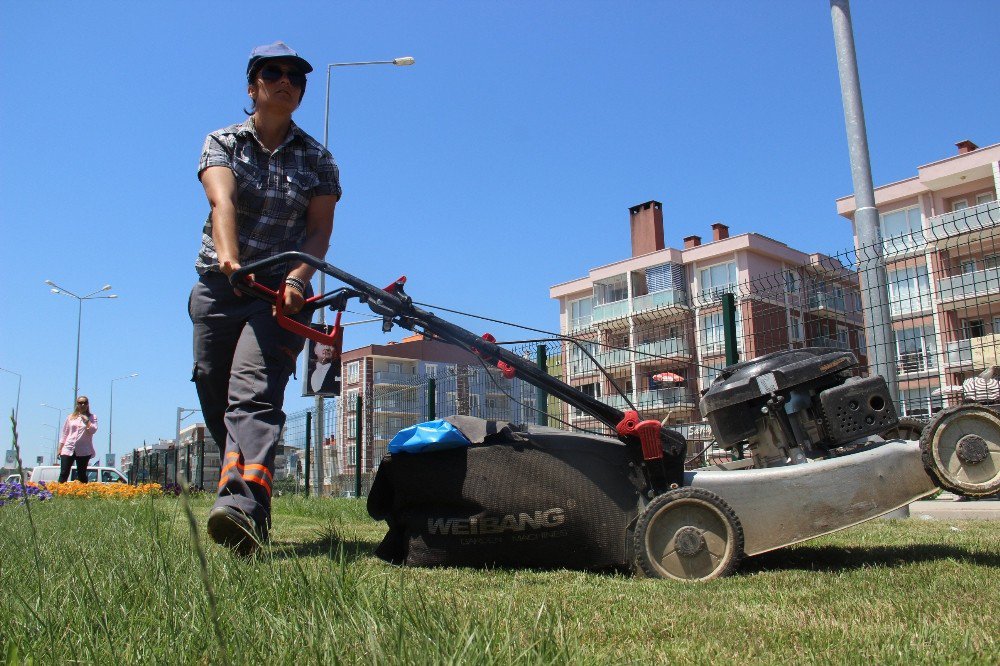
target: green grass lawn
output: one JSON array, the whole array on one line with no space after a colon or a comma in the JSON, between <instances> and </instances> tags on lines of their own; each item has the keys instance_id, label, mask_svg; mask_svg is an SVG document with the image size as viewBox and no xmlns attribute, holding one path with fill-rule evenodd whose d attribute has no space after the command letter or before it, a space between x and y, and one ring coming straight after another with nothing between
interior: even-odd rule
<instances>
[{"instance_id":1,"label":"green grass lawn","mask_svg":"<svg viewBox=\"0 0 1000 666\"><path fill-rule=\"evenodd\" d=\"M357 500L275 499L273 545L249 563L208 542L203 526L212 499L192 499L207 576L180 500L169 498L121 501L60 498L32 505L33 530L23 506L0 506L0 655L10 662L61 663L346 663L721 663L998 664L1000 652L1000 522L876 521L809 543L746 560L735 576L703 585L580 572L397 568L370 555L384 532Z\"/></svg>"}]
</instances>

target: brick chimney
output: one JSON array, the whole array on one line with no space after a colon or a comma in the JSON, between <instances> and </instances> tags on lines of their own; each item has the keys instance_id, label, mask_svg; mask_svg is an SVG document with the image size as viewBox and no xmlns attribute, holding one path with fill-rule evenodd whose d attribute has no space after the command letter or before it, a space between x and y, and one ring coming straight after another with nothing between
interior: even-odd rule
<instances>
[{"instance_id":1,"label":"brick chimney","mask_svg":"<svg viewBox=\"0 0 1000 666\"><path fill-rule=\"evenodd\" d=\"M700 246L701 242L701 237L696 235L692 235L684 238L683 240L685 249L688 249Z\"/></svg>"},{"instance_id":2,"label":"brick chimney","mask_svg":"<svg viewBox=\"0 0 1000 666\"><path fill-rule=\"evenodd\" d=\"M963 140L955 144L958 150L958 155L966 154L975 150L979 148L976 144L969 140Z\"/></svg>"},{"instance_id":3,"label":"brick chimney","mask_svg":"<svg viewBox=\"0 0 1000 666\"><path fill-rule=\"evenodd\" d=\"M662 211L662 203L652 200L629 208L630 220L632 255L634 257L665 249L664 239Z\"/></svg>"},{"instance_id":4,"label":"brick chimney","mask_svg":"<svg viewBox=\"0 0 1000 666\"><path fill-rule=\"evenodd\" d=\"M729 230L728 226L720 222L718 222L711 225L713 232L713 241L723 240L729 238Z\"/></svg>"}]
</instances>

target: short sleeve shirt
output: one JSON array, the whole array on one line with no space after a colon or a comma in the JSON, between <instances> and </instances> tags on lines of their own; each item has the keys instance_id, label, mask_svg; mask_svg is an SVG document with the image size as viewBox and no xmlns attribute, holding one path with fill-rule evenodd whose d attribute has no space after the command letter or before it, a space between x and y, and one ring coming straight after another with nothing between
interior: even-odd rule
<instances>
[{"instance_id":1,"label":"short sleeve shirt","mask_svg":"<svg viewBox=\"0 0 1000 666\"><path fill-rule=\"evenodd\" d=\"M259 142L252 117L241 124L236 124L213 132L206 137L199 164L198 177L208 167L223 166L233 170L237 185L237 221L239 260L244 265L270 257L283 252L300 250L306 231L306 208L314 196L333 195L339 199L342 193L338 168L329 151L313 138L292 123L285 141L272 153ZM201 247L196 262L196 269L199 274L220 270L212 235L212 220L210 212L203 228ZM265 272L270 275L286 272L288 266L276 266Z\"/></svg>"}]
</instances>

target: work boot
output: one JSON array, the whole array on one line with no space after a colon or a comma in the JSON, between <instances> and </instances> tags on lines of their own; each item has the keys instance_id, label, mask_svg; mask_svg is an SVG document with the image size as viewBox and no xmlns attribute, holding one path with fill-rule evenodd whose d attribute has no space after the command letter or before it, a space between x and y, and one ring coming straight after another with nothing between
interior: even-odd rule
<instances>
[{"instance_id":1,"label":"work boot","mask_svg":"<svg viewBox=\"0 0 1000 666\"><path fill-rule=\"evenodd\" d=\"M217 543L231 549L234 553L245 557L254 553L264 540L252 518L238 509L228 506L217 506L210 510L207 527L210 538Z\"/></svg>"}]
</instances>

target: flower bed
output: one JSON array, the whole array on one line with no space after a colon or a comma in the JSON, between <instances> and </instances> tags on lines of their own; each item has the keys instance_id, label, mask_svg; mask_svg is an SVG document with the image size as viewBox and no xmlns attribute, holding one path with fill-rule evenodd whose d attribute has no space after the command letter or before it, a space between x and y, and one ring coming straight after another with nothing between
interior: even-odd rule
<instances>
[{"instance_id":1,"label":"flower bed","mask_svg":"<svg viewBox=\"0 0 1000 666\"><path fill-rule=\"evenodd\" d=\"M42 501L52 498L53 494L47 489L36 484L29 483L25 486L18 482L0 483L0 506L7 504L16 503L23 504L26 498L32 498Z\"/></svg>"},{"instance_id":2,"label":"flower bed","mask_svg":"<svg viewBox=\"0 0 1000 666\"><path fill-rule=\"evenodd\" d=\"M71 481L66 483L50 482L43 484L45 490L56 496L94 498L104 498L127 499L148 495L159 496L163 494L163 490L159 483L147 483L136 485L132 485L121 483L98 483L94 482L84 484L77 481Z\"/></svg>"}]
</instances>

